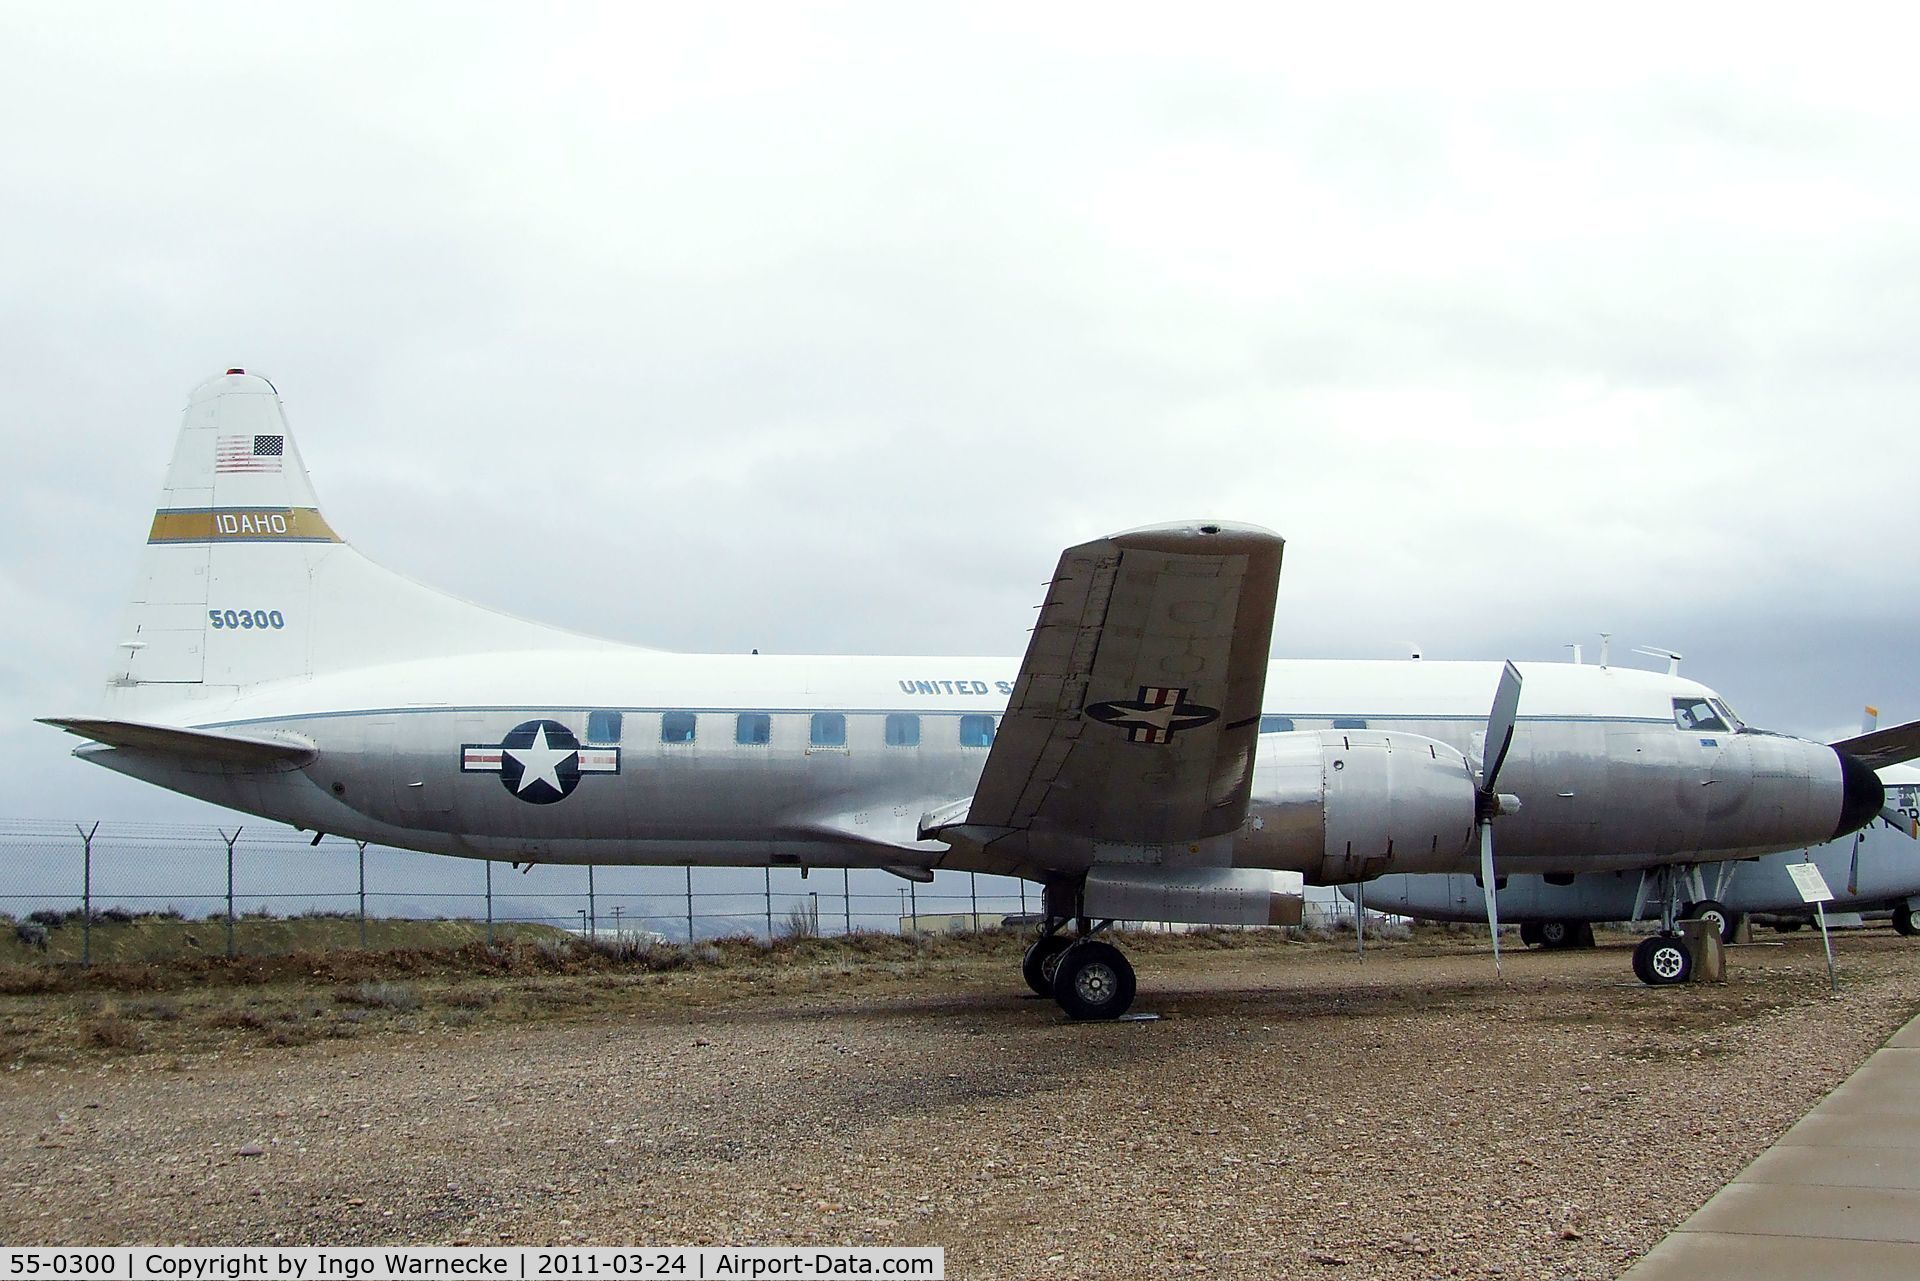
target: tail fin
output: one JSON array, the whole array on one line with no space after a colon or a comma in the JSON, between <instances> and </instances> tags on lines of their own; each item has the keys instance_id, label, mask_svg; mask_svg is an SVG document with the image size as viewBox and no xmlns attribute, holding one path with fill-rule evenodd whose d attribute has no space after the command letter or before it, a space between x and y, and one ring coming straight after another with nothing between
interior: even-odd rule
<instances>
[{"instance_id":1,"label":"tail fin","mask_svg":"<svg viewBox=\"0 0 1920 1281\"><path fill-rule=\"evenodd\" d=\"M147 544L109 696L188 694L214 687L236 688L407 659L493 650L599 647L602 643L502 615L428 589L367 560L345 543L323 516L274 386L264 378L233 369L192 391Z\"/></svg>"}]
</instances>

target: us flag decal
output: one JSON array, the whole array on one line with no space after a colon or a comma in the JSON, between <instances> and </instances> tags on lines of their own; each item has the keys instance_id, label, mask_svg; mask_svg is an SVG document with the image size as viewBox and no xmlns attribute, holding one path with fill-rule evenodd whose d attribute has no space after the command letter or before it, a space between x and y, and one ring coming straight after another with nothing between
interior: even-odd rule
<instances>
[{"instance_id":1,"label":"us flag decal","mask_svg":"<svg viewBox=\"0 0 1920 1281\"><path fill-rule=\"evenodd\" d=\"M277 473L281 471L285 448L283 435L227 435L216 438L215 473Z\"/></svg>"}]
</instances>

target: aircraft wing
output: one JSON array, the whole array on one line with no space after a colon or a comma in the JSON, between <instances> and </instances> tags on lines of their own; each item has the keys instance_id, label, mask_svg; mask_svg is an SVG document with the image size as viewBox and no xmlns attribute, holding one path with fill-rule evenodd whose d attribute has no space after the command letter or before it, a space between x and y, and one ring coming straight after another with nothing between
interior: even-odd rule
<instances>
[{"instance_id":1,"label":"aircraft wing","mask_svg":"<svg viewBox=\"0 0 1920 1281\"><path fill-rule=\"evenodd\" d=\"M264 739L226 733L117 720L85 718L39 718L40 722L108 746L156 753L211 763L259 768L306 764L317 754L311 743Z\"/></svg>"},{"instance_id":2,"label":"aircraft wing","mask_svg":"<svg viewBox=\"0 0 1920 1281\"><path fill-rule=\"evenodd\" d=\"M1837 751L1853 757L1874 770L1920 757L1920 720L1896 726L1874 730L1830 745Z\"/></svg>"},{"instance_id":3,"label":"aircraft wing","mask_svg":"<svg viewBox=\"0 0 1920 1281\"><path fill-rule=\"evenodd\" d=\"M1230 832L1243 822L1249 796L1283 544L1279 537L1257 527L1195 523L1143 528L1070 548L1061 557L976 792L970 801L934 812L921 822L922 836L939 836L942 828L983 844L1022 831L1033 853L1051 837L1085 847L1096 842L1140 845L1192 842Z\"/></svg>"}]
</instances>

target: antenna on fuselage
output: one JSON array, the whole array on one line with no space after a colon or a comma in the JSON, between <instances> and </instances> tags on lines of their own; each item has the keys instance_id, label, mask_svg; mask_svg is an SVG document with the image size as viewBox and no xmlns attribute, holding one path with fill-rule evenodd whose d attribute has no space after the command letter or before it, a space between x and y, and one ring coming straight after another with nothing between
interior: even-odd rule
<instances>
[{"instance_id":1,"label":"antenna on fuselage","mask_svg":"<svg viewBox=\"0 0 1920 1281\"><path fill-rule=\"evenodd\" d=\"M1611 633L1600 633L1601 643L1599 665L1604 669L1610 666L1610 649Z\"/></svg>"},{"instance_id":2,"label":"antenna on fuselage","mask_svg":"<svg viewBox=\"0 0 1920 1281\"><path fill-rule=\"evenodd\" d=\"M1654 657L1662 657L1668 660L1668 676L1677 676L1680 662L1684 656L1680 653L1656 646L1642 646L1636 648L1634 652Z\"/></svg>"},{"instance_id":3,"label":"antenna on fuselage","mask_svg":"<svg viewBox=\"0 0 1920 1281\"><path fill-rule=\"evenodd\" d=\"M1583 646L1579 643L1567 643L1564 647L1569 648L1572 652L1572 661L1573 665L1582 665L1583 659Z\"/></svg>"},{"instance_id":4,"label":"antenna on fuselage","mask_svg":"<svg viewBox=\"0 0 1920 1281\"><path fill-rule=\"evenodd\" d=\"M1423 657L1423 651L1421 646L1416 642L1407 642L1409 650L1409 658L1413 661L1420 661Z\"/></svg>"}]
</instances>

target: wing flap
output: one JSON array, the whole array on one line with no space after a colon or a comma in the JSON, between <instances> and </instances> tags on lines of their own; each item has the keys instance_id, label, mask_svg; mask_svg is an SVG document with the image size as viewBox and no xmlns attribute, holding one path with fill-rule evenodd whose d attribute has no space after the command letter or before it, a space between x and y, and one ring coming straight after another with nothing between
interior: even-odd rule
<instances>
[{"instance_id":1,"label":"wing flap","mask_svg":"<svg viewBox=\"0 0 1920 1281\"><path fill-rule=\"evenodd\" d=\"M311 742L256 738L234 734L118 720L87 718L38 718L43 723L107 746L235 766L269 767L307 764L318 755Z\"/></svg>"},{"instance_id":2,"label":"wing flap","mask_svg":"<svg viewBox=\"0 0 1920 1281\"><path fill-rule=\"evenodd\" d=\"M1874 770L1920 758L1920 720L1900 725L1871 731L1830 745L1837 751L1853 757Z\"/></svg>"}]
</instances>

